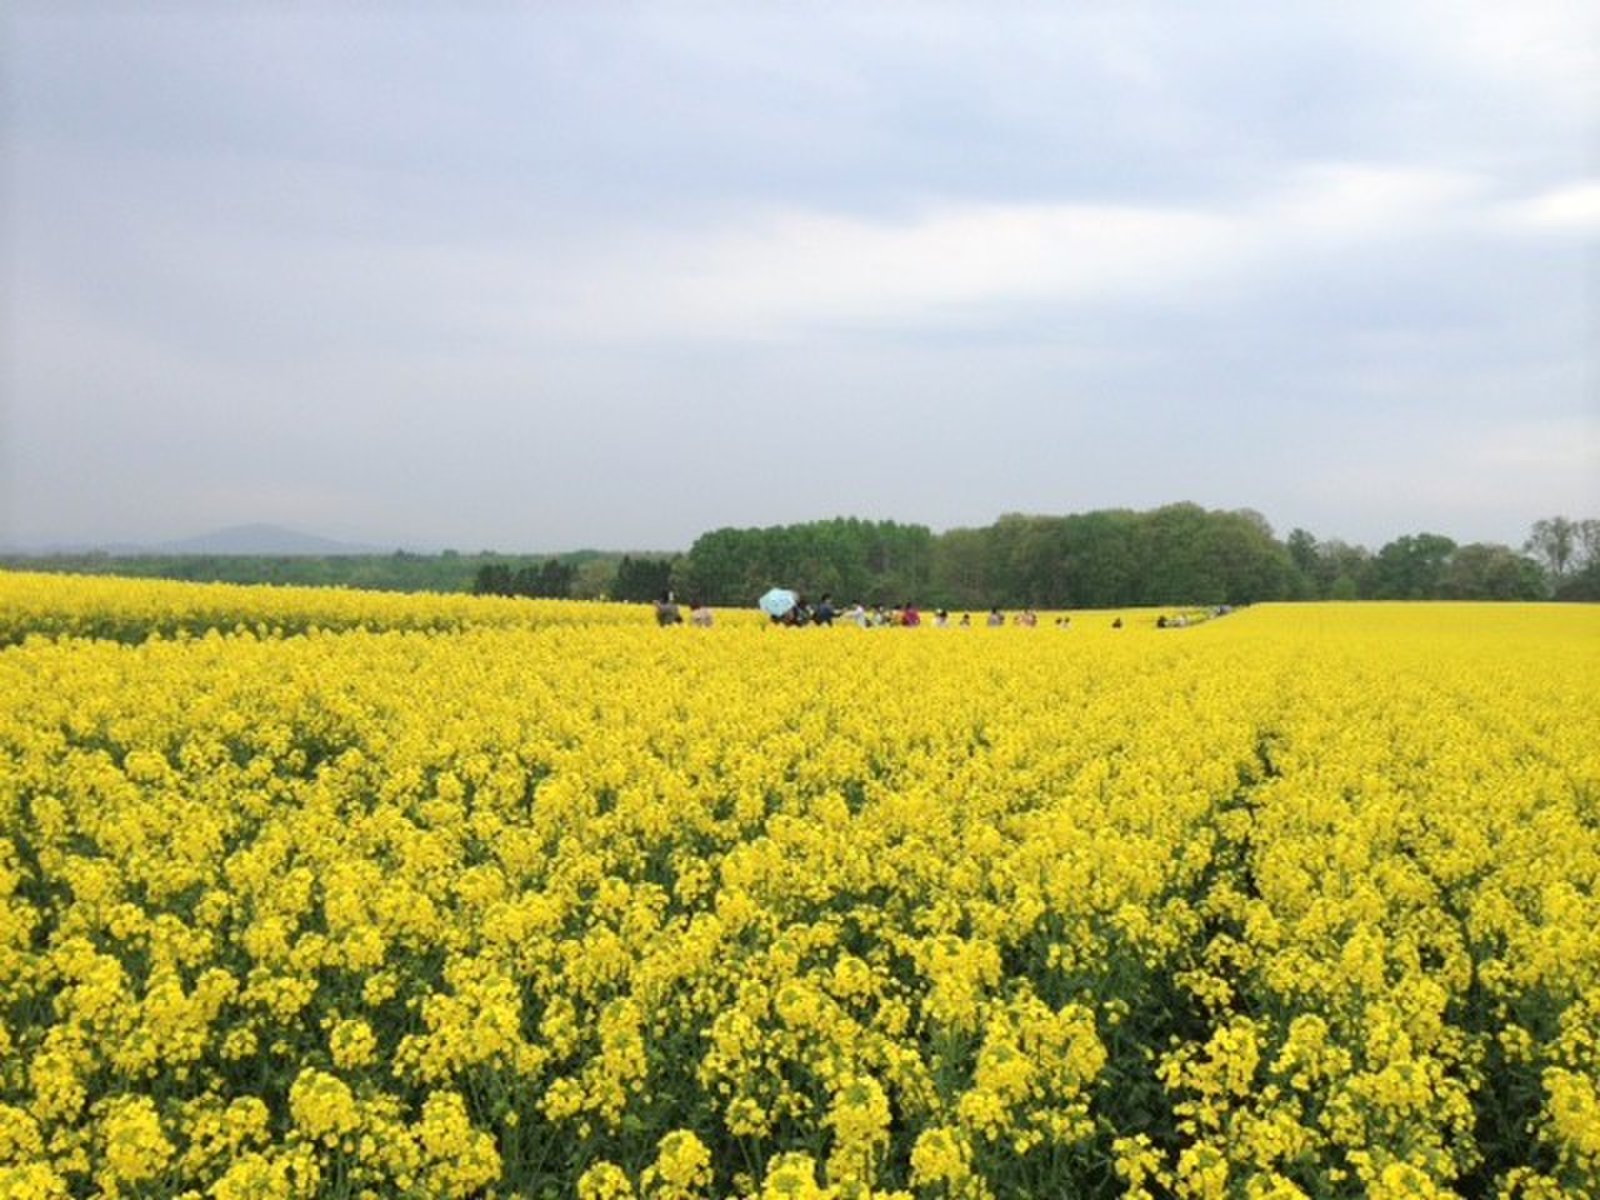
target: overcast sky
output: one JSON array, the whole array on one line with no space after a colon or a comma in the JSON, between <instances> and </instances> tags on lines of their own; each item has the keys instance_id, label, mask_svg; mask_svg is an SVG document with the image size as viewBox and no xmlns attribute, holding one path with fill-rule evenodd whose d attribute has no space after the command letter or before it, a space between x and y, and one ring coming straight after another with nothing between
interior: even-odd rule
<instances>
[{"instance_id":1,"label":"overcast sky","mask_svg":"<svg viewBox=\"0 0 1600 1200\"><path fill-rule=\"evenodd\" d=\"M0 168L0 543L166 539L251 521L384 545L544 551L584 547L685 549L703 530L853 515L949 527L987 524L1003 512L1061 513L1189 500L1372 546L1413 531L1519 544L1537 517L1600 517L1600 11L1590 1L952 4L79 4L22 0L0 14L4 152Z\"/></svg>"}]
</instances>

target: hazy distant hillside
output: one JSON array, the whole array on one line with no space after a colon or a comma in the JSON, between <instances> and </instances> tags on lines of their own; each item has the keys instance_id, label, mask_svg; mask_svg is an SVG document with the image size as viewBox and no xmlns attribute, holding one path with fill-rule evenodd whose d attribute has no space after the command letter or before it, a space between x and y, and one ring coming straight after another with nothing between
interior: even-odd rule
<instances>
[{"instance_id":1,"label":"hazy distant hillside","mask_svg":"<svg viewBox=\"0 0 1600 1200\"><path fill-rule=\"evenodd\" d=\"M302 555L315 556L368 555L388 552L395 548L347 543L266 524L247 524L220 529L189 538L164 542L150 548L151 553L171 555L264 555L283 556Z\"/></svg>"}]
</instances>

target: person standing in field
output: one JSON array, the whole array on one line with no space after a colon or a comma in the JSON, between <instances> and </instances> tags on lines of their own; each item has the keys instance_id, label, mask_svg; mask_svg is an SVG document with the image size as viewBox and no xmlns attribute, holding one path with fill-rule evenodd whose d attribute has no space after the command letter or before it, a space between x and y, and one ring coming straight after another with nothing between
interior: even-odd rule
<instances>
[{"instance_id":1,"label":"person standing in field","mask_svg":"<svg viewBox=\"0 0 1600 1200\"><path fill-rule=\"evenodd\" d=\"M812 617L812 611L803 594L801 594L794 605L781 617L780 624L789 627L801 627L809 623Z\"/></svg>"},{"instance_id":2,"label":"person standing in field","mask_svg":"<svg viewBox=\"0 0 1600 1200\"><path fill-rule=\"evenodd\" d=\"M703 602L697 602L692 607L690 621L697 628L711 628L714 621L712 609Z\"/></svg>"},{"instance_id":3,"label":"person standing in field","mask_svg":"<svg viewBox=\"0 0 1600 1200\"><path fill-rule=\"evenodd\" d=\"M682 624L682 615L671 590L663 592L655 607L655 614L659 627Z\"/></svg>"},{"instance_id":4,"label":"person standing in field","mask_svg":"<svg viewBox=\"0 0 1600 1200\"><path fill-rule=\"evenodd\" d=\"M906 601L903 606L901 612L901 624L905 627L918 627L921 623L920 613L912 602Z\"/></svg>"},{"instance_id":5,"label":"person standing in field","mask_svg":"<svg viewBox=\"0 0 1600 1200\"><path fill-rule=\"evenodd\" d=\"M1005 619L999 607L996 606L992 608L987 620L988 627L993 628L998 628L1003 627L1005 623Z\"/></svg>"}]
</instances>

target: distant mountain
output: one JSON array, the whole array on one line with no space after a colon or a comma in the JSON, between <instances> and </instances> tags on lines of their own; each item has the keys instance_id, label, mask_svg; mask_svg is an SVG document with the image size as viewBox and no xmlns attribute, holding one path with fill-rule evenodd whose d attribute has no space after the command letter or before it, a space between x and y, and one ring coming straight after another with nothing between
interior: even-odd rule
<instances>
[{"instance_id":1,"label":"distant mountain","mask_svg":"<svg viewBox=\"0 0 1600 1200\"><path fill-rule=\"evenodd\" d=\"M392 552L394 548L348 543L266 524L247 524L220 529L189 538L164 542L148 547L148 553L163 555L329 556L382 554Z\"/></svg>"}]
</instances>

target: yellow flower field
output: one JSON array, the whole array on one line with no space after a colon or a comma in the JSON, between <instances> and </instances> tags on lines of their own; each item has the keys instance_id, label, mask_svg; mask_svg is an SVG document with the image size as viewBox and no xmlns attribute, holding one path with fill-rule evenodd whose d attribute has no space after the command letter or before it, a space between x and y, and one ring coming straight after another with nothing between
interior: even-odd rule
<instances>
[{"instance_id":1,"label":"yellow flower field","mask_svg":"<svg viewBox=\"0 0 1600 1200\"><path fill-rule=\"evenodd\" d=\"M1186 629L1156 630L1154 613L1075 614L1071 629L774 630L749 613L721 614L715 629L656 628L646 607L0 576L0 1195L657 1197L1588 1197L1600 1192L1600 609L1527 605L1266 605Z\"/></svg>"},{"instance_id":2,"label":"yellow flower field","mask_svg":"<svg viewBox=\"0 0 1600 1200\"><path fill-rule=\"evenodd\" d=\"M563 624L649 623L649 610L636 606L459 595L417 596L331 588L247 586L222 583L201 584L80 576L67 587L58 575L13 572L0 574L0 648L24 640L28 635L85 637L137 642L152 636L181 637L211 632L251 632L264 637L365 628L449 632L469 627L524 628Z\"/></svg>"}]
</instances>

